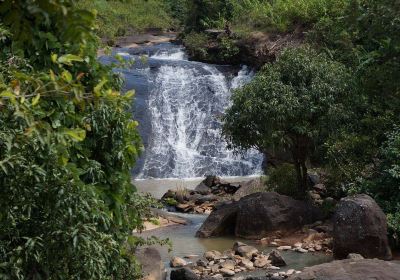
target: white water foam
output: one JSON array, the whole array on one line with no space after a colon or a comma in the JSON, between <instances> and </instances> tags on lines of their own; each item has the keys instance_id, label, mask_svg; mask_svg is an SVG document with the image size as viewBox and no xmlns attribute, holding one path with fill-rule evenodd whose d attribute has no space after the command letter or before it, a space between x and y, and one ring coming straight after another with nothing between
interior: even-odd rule
<instances>
[{"instance_id":1,"label":"white water foam","mask_svg":"<svg viewBox=\"0 0 400 280\"><path fill-rule=\"evenodd\" d=\"M244 66L236 77L231 81L214 66L203 64L198 64L190 68L186 65L161 65L156 73L151 78L152 89L149 94L149 102L148 106L151 115L152 135L150 142L147 148L144 166L139 178L147 178L151 177L162 178L188 178L214 174L223 176L260 174L262 157L257 151L249 151L244 157L235 155L228 149L226 142L221 138L220 118L226 108L230 103L229 99L232 88L236 88L250 80L252 73Z\"/></svg>"},{"instance_id":2,"label":"white water foam","mask_svg":"<svg viewBox=\"0 0 400 280\"><path fill-rule=\"evenodd\" d=\"M170 60L174 61L187 60L187 56L184 51L183 48L181 49L176 49L172 51L165 50L161 50L159 51L155 54L151 56L149 57L153 59L164 60Z\"/></svg>"}]
</instances>

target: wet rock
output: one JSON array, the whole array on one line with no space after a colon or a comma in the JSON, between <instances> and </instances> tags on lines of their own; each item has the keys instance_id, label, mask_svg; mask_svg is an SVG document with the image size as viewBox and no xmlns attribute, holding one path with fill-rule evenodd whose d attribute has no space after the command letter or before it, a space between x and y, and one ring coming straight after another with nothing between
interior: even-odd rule
<instances>
[{"instance_id":1,"label":"wet rock","mask_svg":"<svg viewBox=\"0 0 400 280\"><path fill-rule=\"evenodd\" d=\"M198 204L204 204L202 203L217 201L218 199L218 197L212 194L208 195L202 196L197 199L196 199L195 203Z\"/></svg>"},{"instance_id":2,"label":"wet rock","mask_svg":"<svg viewBox=\"0 0 400 280\"><path fill-rule=\"evenodd\" d=\"M210 261L214 261L220 259L222 256L221 252L214 250L210 251L208 251L204 253L204 258L205 258Z\"/></svg>"},{"instance_id":3,"label":"wet rock","mask_svg":"<svg viewBox=\"0 0 400 280\"><path fill-rule=\"evenodd\" d=\"M197 260L196 264L201 267L206 267L208 266L208 262L207 259L203 258L201 258Z\"/></svg>"},{"instance_id":4,"label":"wet rock","mask_svg":"<svg viewBox=\"0 0 400 280\"><path fill-rule=\"evenodd\" d=\"M232 203L230 204L225 204L211 213L196 233L196 237L202 237L221 236L234 233L234 230L236 221L238 206L237 208L237 203Z\"/></svg>"},{"instance_id":5,"label":"wet rock","mask_svg":"<svg viewBox=\"0 0 400 280\"><path fill-rule=\"evenodd\" d=\"M214 278L212 279L223 280L224 278L222 274L216 274L210 277Z\"/></svg>"},{"instance_id":6,"label":"wet rock","mask_svg":"<svg viewBox=\"0 0 400 280\"><path fill-rule=\"evenodd\" d=\"M180 203L175 206L178 211L183 212L188 212L192 210L193 210L193 205L188 204L184 203Z\"/></svg>"},{"instance_id":7,"label":"wet rock","mask_svg":"<svg viewBox=\"0 0 400 280\"><path fill-rule=\"evenodd\" d=\"M286 245L282 246L280 246L276 249L279 250L283 251L290 250L292 249L292 246Z\"/></svg>"},{"instance_id":8,"label":"wet rock","mask_svg":"<svg viewBox=\"0 0 400 280\"><path fill-rule=\"evenodd\" d=\"M254 266L258 268L261 268L265 267L271 263L271 261L267 258L269 257L263 256L259 258L254 261Z\"/></svg>"},{"instance_id":9,"label":"wet rock","mask_svg":"<svg viewBox=\"0 0 400 280\"><path fill-rule=\"evenodd\" d=\"M234 270L235 268L235 264L236 264L235 262L231 260L228 260L226 261L221 264L222 269L223 268L225 268L230 270Z\"/></svg>"},{"instance_id":10,"label":"wet rock","mask_svg":"<svg viewBox=\"0 0 400 280\"><path fill-rule=\"evenodd\" d=\"M253 262L249 261L251 260L246 259L242 259L240 263L240 265L241 265L247 269L250 270L254 269L254 266Z\"/></svg>"},{"instance_id":11,"label":"wet rock","mask_svg":"<svg viewBox=\"0 0 400 280\"><path fill-rule=\"evenodd\" d=\"M290 276L291 275L295 273L295 270L293 269L289 269L286 273L286 275Z\"/></svg>"},{"instance_id":12,"label":"wet rock","mask_svg":"<svg viewBox=\"0 0 400 280\"><path fill-rule=\"evenodd\" d=\"M207 195L211 193L211 190L209 186L208 186L203 182L200 183L200 184L196 186L194 190L198 193L202 195Z\"/></svg>"},{"instance_id":13,"label":"wet rock","mask_svg":"<svg viewBox=\"0 0 400 280\"><path fill-rule=\"evenodd\" d=\"M219 177L212 175L208 175L202 182L204 185L210 188L213 186L220 184L221 180Z\"/></svg>"},{"instance_id":14,"label":"wet rock","mask_svg":"<svg viewBox=\"0 0 400 280\"><path fill-rule=\"evenodd\" d=\"M350 253L347 257L347 259L358 260L364 259L365 258L361 255L360 254Z\"/></svg>"},{"instance_id":15,"label":"wet rock","mask_svg":"<svg viewBox=\"0 0 400 280\"><path fill-rule=\"evenodd\" d=\"M238 246L236 250L236 253L241 256L246 258L250 259L255 255L259 252L258 251L255 247L246 245L241 245L243 246Z\"/></svg>"},{"instance_id":16,"label":"wet rock","mask_svg":"<svg viewBox=\"0 0 400 280\"><path fill-rule=\"evenodd\" d=\"M333 232L333 251L335 258L346 258L351 253L357 253L367 258L391 259L391 251L388 244L387 231L387 225L386 216L381 209L373 199L367 195L357 195L355 196L343 198L339 203L333 218L334 225Z\"/></svg>"},{"instance_id":17,"label":"wet rock","mask_svg":"<svg viewBox=\"0 0 400 280\"><path fill-rule=\"evenodd\" d=\"M287 196L281 195L275 192L265 192L263 193L256 193L243 197L238 203L239 205L237 213L235 232L236 236L247 238L254 238L259 239L265 236L269 233L279 230L286 231L291 231L299 229L303 226L322 219L323 215L321 211L310 204L303 201L295 200Z\"/></svg>"},{"instance_id":18,"label":"wet rock","mask_svg":"<svg viewBox=\"0 0 400 280\"><path fill-rule=\"evenodd\" d=\"M272 265L280 267L282 266L286 266L286 262L285 261L279 252L280 251L274 250L269 254L268 260L270 260Z\"/></svg>"},{"instance_id":19,"label":"wet rock","mask_svg":"<svg viewBox=\"0 0 400 280\"><path fill-rule=\"evenodd\" d=\"M399 279L400 271L400 264L374 259L351 260L347 259L345 260L335 261L328 263L305 268L303 272L293 275L288 278L290 280L308 280L312 279L315 280L357 280L371 279L378 280L392 280Z\"/></svg>"},{"instance_id":20,"label":"wet rock","mask_svg":"<svg viewBox=\"0 0 400 280\"><path fill-rule=\"evenodd\" d=\"M210 267L211 268L211 272L214 273L218 273L219 271L219 265L217 264L215 264Z\"/></svg>"},{"instance_id":21,"label":"wet rock","mask_svg":"<svg viewBox=\"0 0 400 280\"><path fill-rule=\"evenodd\" d=\"M200 277L196 275L193 271L187 268L179 268L181 269L173 270L172 269L170 276L170 280L199 280L200 278Z\"/></svg>"},{"instance_id":22,"label":"wet rock","mask_svg":"<svg viewBox=\"0 0 400 280\"><path fill-rule=\"evenodd\" d=\"M301 253L306 253L309 251L303 248L296 248L295 251Z\"/></svg>"},{"instance_id":23,"label":"wet rock","mask_svg":"<svg viewBox=\"0 0 400 280\"><path fill-rule=\"evenodd\" d=\"M225 268L221 268L220 271L221 274L222 272L222 275L227 276L234 276L235 274L236 273L232 270Z\"/></svg>"},{"instance_id":24,"label":"wet rock","mask_svg":"<svg viewBox=\"0 0 400 280\"><path fill-rule=\"evenodd\" d=\"M176 256L172 258L170 262L171 267L175 267L174 268L178 267L182 267L188 264L187 263L184 259L183 259L179 257L176 257Z\"/></svg>"}]
</instances>

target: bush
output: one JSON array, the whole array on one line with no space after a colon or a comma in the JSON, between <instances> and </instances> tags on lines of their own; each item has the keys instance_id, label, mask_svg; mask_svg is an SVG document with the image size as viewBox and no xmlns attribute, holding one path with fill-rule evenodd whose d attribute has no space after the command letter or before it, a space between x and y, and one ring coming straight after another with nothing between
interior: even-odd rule
<instances>
[{"instance_id":1,"label":"bush","mask_svg":"<svg viewBox=\"0 0 400 280\"><path fill-rule=\"evenodd\" d=\"M131 251L140 242L131 236L132 229L142 229L144 220L151 215L148 205L153 201L139 195L132 184L130 171L142 149L136 123L130 114L133 93L120 94L121 80L111 72L111 68L99 64L96 57L97 43L91 31L94 26L94 15L87 11L74 9L73 1L60 0L50 1L21 1L0 2L1 33L3 37L0 41L0 272L0 279L128 279L139 276L139 271Z\"/></svg>"},{"instance_id":2,"label":"bush","mask_svg":"<svg viewBox=\"0 0 400 280\"><path fill-rule=\"evenodd\" d=\"M280 194L285 195L292 197L297 198L301 197L303 195L298 192L297 183L296 171L293 164L285 163L275 168L270 168L268 173L269 177L267 183L268 187L271 191L275 191Z\"/></svg>"},{"instance_id":3,"label":"bush","mask_svg":"<svg viewBox=\"0 0 400 280\"><path fill-rule=\"evenodd\" d=\"M206 59L208 55L208 52L207 52L209 37L204 33L191 32L191 33L186 34L183 40L183 42L190 56L195 59L202 60Z\"/></svg>"}]
</instances>

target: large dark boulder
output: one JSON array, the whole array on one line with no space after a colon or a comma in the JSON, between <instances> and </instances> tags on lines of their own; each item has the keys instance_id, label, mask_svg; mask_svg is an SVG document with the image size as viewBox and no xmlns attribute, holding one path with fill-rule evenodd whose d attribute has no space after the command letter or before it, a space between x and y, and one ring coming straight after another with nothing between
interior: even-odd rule
<instances>
[{"instance_id":1,"label":"large dark boulder","mask_svg":"<svg viewBox=\"0 0 400 280\"><path fill-rule=\"evenodd\" d=\"M391 252L388 244L387 231L387 222L385 214L373 199L367 195L355 195L357 196L347 197L342 199L337 206L333 219L334 224L333 233L333 250L335 258L341 259L346 258L349 253L357 253L366 258L370 258L391 259Z\"/></svg>"},{"instance_id":2,"label":"large dark boulder","mask_svg":"<svg viewBox=\"0 0 400 280\"><path fill-rule=\"evenodd\" d=\"M219 207L211 213L205 221L197 232L195 237L202 237L221 236L226 235L233 234L235 229L236 219L238 207L237 203L231 203L229 204L224 204Z\"/></svg>"},{"instance_id":3,"label":"large dark boulder","mask_svg":"<svg viewBox=\"0 0 400 280\"><path fill-rule=\"evenodd\" d=\"M295 200L289 197L273 192L266 192L264 193L255 193L244 197L238 202L222 205L210 214L196 234L197 237L203 237L220 236L230 234L234 234L240 237L252 239L264 238L266 234L277 231L291 232L299 229L304 225L312 223L323 218L321 211L306 202Z\"/></svg>"},{"instance_id":4,"label":"large dark boulder","mask_svg":"<svg viewBox=\"0 0 400 280\"><path fill-rule=\"evenodd\" d=\"M173 270L172 269L170 276L170 280L198 280L200 279L193 271L188 268L179 268L181 269Z\"/></svg>"},{"instance_id":5,"label":"large dark boulder","mask_svg":"<svg viewBox=\"0 0 400 280\"><path fill-rule=\"evenodd\" d=\"M395 280L400 279L400 264L374 259L368 259L354 260L349 259L345 260L335 261L332 262L305 268L303 273L293 275L287 279L290 280L360 280L365 280L369 279L378 280Z\"/></svg>"},{"instance_id":6,"label":"large dark boulder","mask_svg":"<svg viewBox=\"0 0 400 280\"><path fill-rule=\"evenodd\" d=\"M243 238L256 239L263 238L267 234L276 231L291 232L299 229L304 225L313 223L318 220L322 219L323 215L321 211L307 202L296 200L290 197L279 194L275 192L263 192L261 193L256 193L243 197L238 203L238 208L235 230L235 235Z\"/></svg>"}]
</instances>

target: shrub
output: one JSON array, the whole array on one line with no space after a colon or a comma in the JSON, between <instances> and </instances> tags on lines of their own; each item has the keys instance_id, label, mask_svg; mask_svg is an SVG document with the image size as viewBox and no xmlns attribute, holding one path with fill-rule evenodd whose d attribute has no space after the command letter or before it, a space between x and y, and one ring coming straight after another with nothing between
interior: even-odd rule
<instances>
[{"instance_id":1,"label":"shrub","mask_svg":"<svg viewBox=\"0 0 400 280\"><path fill-rule=\"evenodd\" d=\"M140 242L131 236L132 229L142 229L144 220L151 215L148 205L153 201L139 195L132 184L130 171L141 149L141 143L136 124L130 112L133 93L119 93L121 80L111 72L111 68L98 64L96 55L97 43L93 35L94 15L87 11L75 9L72 0L32 1L0 1L0 19L3 38L0 42L0 255L0 279L127 279L138 276L138 268L131 251Z\"/></svg>"},{"instance_id":2,"label":"shrub","mask_svg":"<svg viewBox=\"0 0 400 280\"><path fill-rule=\"evenodd\" d=\"M268 187L271 191L275 191L280 194L290 196L296 198L301 197L301 195L298 191L297 184L296 171L293 164L285 163L275 168L271 168L268 173L269 177L267 183Z\"/></svg>"},{"instance_id":3,"label":"shrub","mask_svg":"<svg viewBox=\"0 0 400 280\"><path fill-rule=\"evenodd\" d=\"M183 42L188 51L190 56L196 59L203 60L207 58L208 54L207 50L209 38L206 33L202 33L193 32L186 34L183 40Z\"/></svg>"}]
</instances>

